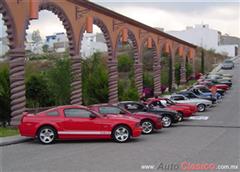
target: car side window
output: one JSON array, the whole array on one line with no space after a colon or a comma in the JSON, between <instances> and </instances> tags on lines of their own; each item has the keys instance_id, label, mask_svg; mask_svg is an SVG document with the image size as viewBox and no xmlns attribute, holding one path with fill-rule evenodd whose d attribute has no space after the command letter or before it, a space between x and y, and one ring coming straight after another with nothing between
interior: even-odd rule
<instances>
[{"instance_id":1,"label":"car side window","mask_svg":"<svg viewBox=\"0 0 240 172\"><path fill-rule=\"evenodd\" d=\"M82 109L65 109L64 111L65 117L69 117L84 118L88 118L93 114L89 111Z\"/></svg>"},{"instance_id":2,"label":"car side window","mask_svg":"<svg viewBox=\"0 0 240 172\"><path fill-rule=\"evenodd\" d=\"M99 110L100 113L103 114L124 114L126 113L119 108L115 107L100 107Z\"/></svg>"},{"instance_id":3,"label":"car side window","mask_svg":"<svg viewBox=\"0 0 240 172\"><path fill-rule=\"evenodd\" d=\"M51 112L47 112L47 116L59 116L59 113L56 111L49 111Z\"/></svg>"},{"instance_id":4,"label":"car side window","mask_svg":"<svg viewBox=\"0 0 240 172\"><path fill-rule=\"evenodd\" d=\"M137 104L126 104L125 107L125 109L130 110L140 110L145 108L141 105Z\"/></svg>"},{"instance_id":5,"label":"car side window","mask_svg":"<svg viewBox=\"0 0 240 172\"><path fill-rule=\"evenodd\" d=\"M196 97L193 93L189 93L189 96L187 97L192 98L196 98Z\"/></svg>"},{"instance_id":6,"label":"car side window","mask_svg":"<svg viewBox=\"0 0 240 172\"><path fill-rule=\"evenodd\" d=\"M186 99L182 96L173 96L170 98L176 101L183 100L184 100Z\"/></svg>"}]
</instances>

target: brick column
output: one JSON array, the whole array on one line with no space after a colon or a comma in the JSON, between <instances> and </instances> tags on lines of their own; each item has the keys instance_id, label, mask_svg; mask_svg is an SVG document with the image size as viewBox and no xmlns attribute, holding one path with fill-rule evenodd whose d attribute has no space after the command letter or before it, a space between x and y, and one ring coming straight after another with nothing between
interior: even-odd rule
<instances>
[{"instance_id":1,"label":"brick column","mask_svg":"<svg viewBox=\"0 0 240 172\"><path fill-rule=\"evenodd\" d=\"M117 62L115 61L108 61L108 66L109 78L109 82L108 80L109 84L108 84L109 86L109 103L114 103L118 102L118 69Z\"/></svg>"},{"instance_id":2,"label":"brick column","mask_svg":"<svg viewBox=\"0 0 240 172\"><path fill-rule=\"evenodd\" d=\"M138 95L141 96L143 91L143 65L140 63L136 63L134 64L134 68L135 84L138 91Z\"/></svg>"},{"instance_id":3,"label":"brick column","mask_svg":"<svg viewBox=\"0 0 240 172\"><path fill-rule=\"evenodd\" d=\"M155 56L157 57L154 57L153 73L154 73L154 96L159 96L161 93L161 68L160 61L159 57Z\"/></svg>"},{"instance_id":4,"label":"brick column","mask_svg":"<svg viewBox=\"0 0 240 172\"><path fill-rule=\"evenodd\" d=\"M25 49L23 48L17 48L15 49L11 49L9 52L10 75L10 82L11 102L11 116L13 117L21 115L25 110L26 103L25 90L25 84L24 80L25 70L24 71L25 63Z\"/></svg>"},{"instance_id":5,"label":"brick column","mask_svg":"<svg viewBox=\"0 0 240 172\"><path fill-rule=\"evenodd\" d=\"M72 81L71 86L72 90L71 95L71 104L82 104L82 78L81 63L81 59L80 55L76 55L71 57L71 67Z\"/></svg>"}]
</instances>

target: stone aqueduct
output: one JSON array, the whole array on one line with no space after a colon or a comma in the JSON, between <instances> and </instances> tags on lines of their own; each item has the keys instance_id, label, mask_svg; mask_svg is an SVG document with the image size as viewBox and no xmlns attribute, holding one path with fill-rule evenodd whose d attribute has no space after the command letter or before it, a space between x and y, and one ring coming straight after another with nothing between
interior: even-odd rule
<instances>
[{"instance_id":1,"label":"stone aqueduct","mask_svg":"<svg viewBox=\"0 0 240 172\"><path fill-rule=\"evenodd\" d=\"M186 60L188 57L193 65L194 70L195 62L196 46L167 34L105 8L85 0L0 0L0 12L3 17L4 23L7 27L7 32L9 43L10 84L11 90L11 103L12 117L21 115L25 108L26 101L25 94L24 72L25 58L25 48L24 44L26 33L30 20L37 19L40 10L48 10L57 15L62 22L67 34L69 41L69 45L73 79L71 85L72 90L71 95L71 104L82 104L81 63L80 51L82 37L85 31L92 32L92 25L95 24L100 28L104 35L108 49L109 92L109 102L112 103L118 101L118 74L116 53L119 37L124 42L131 40L134 50L134 56L135 82L139 94L141 94L143 87L142 50L145 45L153 50L154 60L153 68L154 74L154 95L160 94L160 88L161 84L160 79L161 67L160 62L161 56L163 52L168 53L173 63L177 54L181 59L181 82L186 82L185 66ZM175 84L174 78L175 74L174 65L172 65L172 84Z\"/></svg>"}]
</instances>

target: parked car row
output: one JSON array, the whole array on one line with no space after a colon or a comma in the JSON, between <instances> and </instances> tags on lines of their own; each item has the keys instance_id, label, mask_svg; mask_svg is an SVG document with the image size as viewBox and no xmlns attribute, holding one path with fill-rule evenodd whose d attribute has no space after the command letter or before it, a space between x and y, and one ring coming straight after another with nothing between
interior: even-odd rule
<instances>
[{"instance_id":1,"label":"parked car row","mask_svg":"<svg viewBox=\"0 0 240 172\"><path fill-rule=\"evenodd\" d=\"M36 114L24 112L19 128L21 135L38 139L41 143L46 144L54 143L55 140L70 139L111 139L120 143L126 142L133 137L138 137L142 134L150 134L157 130L170 127L174 124L178 123L189 117L196 115L197 112L203 112L221 102L221 101L226 93L232 85L232 76L224 74L218 74L214 75L209 75L201 77L194 85L187 89L174 94L161 97L148 98L145 102L129 101L124 101L113 104L97 104L86 107L78 105L69 105L56 107ZM231 84L217 83L217 81L227 80Z\"/></svg>"}]
</instances>

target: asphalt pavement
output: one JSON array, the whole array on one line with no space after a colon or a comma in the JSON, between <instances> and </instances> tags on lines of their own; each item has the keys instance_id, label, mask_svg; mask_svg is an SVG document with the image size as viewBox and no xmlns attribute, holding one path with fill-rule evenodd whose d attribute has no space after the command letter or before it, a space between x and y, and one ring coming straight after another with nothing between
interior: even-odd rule
<instances>
[{"instance_id":1,"label":"asphalt pavement","mask_svg":"<svg viewBox=\"0 0 240 172\"><path fill-rule=\"evenodd\" d=\"M18 144L1 147L1 159L0 164L2 172L67 172L90 171L101 171L105 172L112 171L179 171L181 167L182 163L201 164L213 164L222 169L217 171L240 171L240 119L240 66L236 64L236 68L232 71L221 71L221 72L234 74L233 82L233 86L225 96L223 101L215 107L210 109L204 113L198 113L198 119L191 120L187 120L170 128L165 128L151 135L144 135L125 144L120 144L105 140L83 141L60 141L52 145L42 145L33 140ZM232 168L230 170L225 168Z\"/></svg>"}]
</instances>

